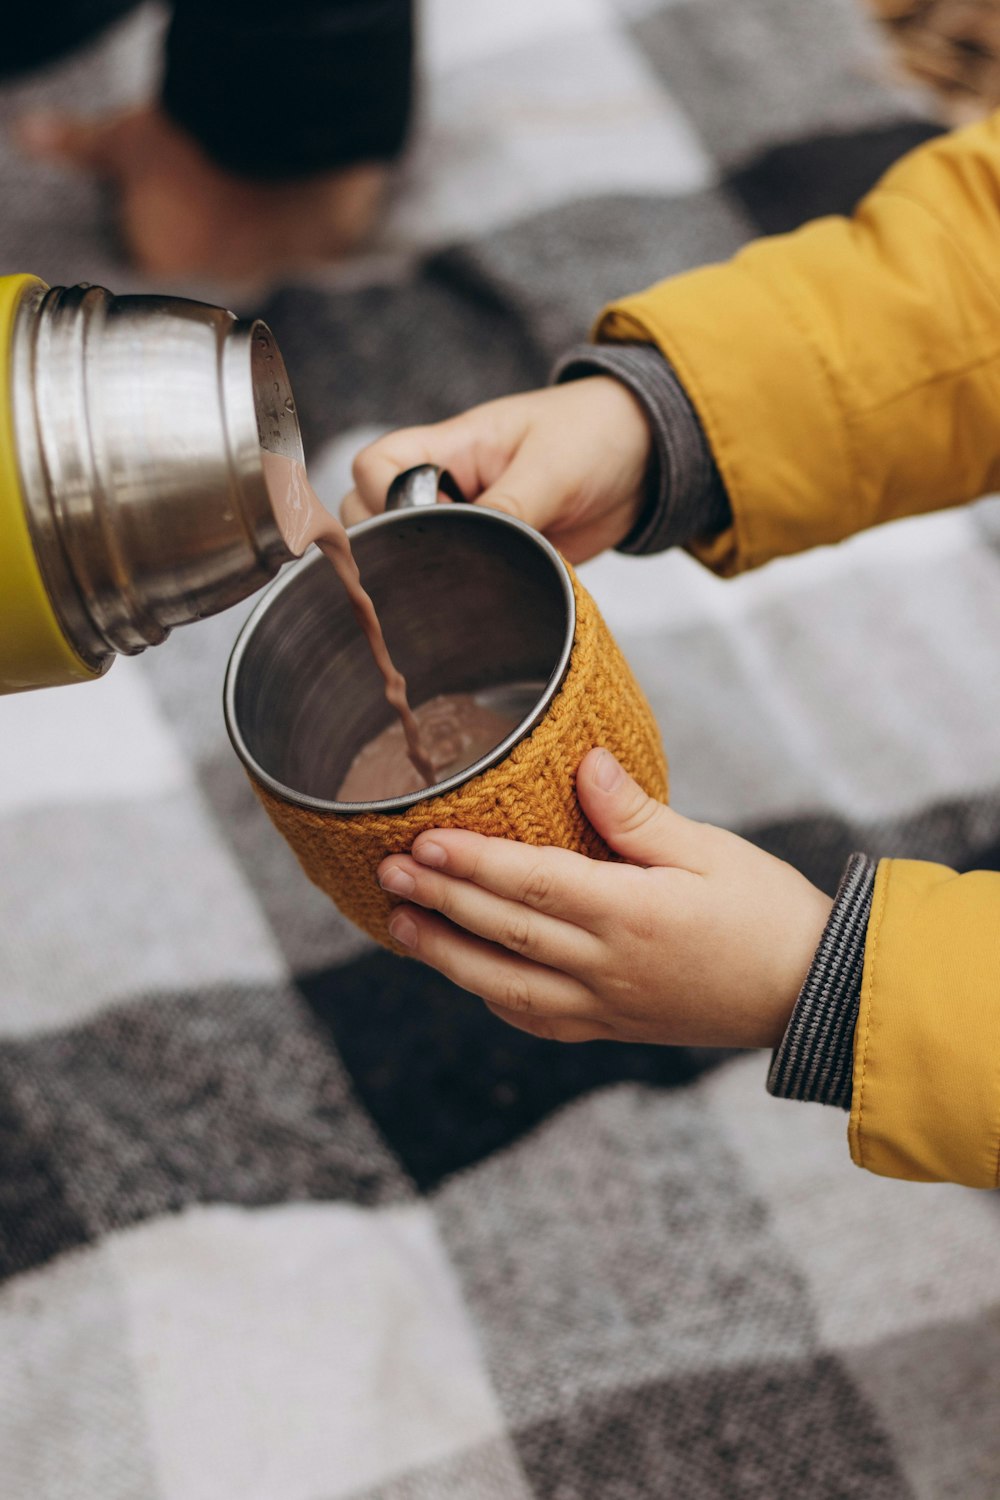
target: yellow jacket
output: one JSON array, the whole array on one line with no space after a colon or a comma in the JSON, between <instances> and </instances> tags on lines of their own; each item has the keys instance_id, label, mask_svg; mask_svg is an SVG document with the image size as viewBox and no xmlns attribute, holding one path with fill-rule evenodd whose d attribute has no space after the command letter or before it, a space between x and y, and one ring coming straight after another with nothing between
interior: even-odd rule
<instances>
[{"instance_id":1,"label":"yellow jacket","mask_svg":"<svg viewBox=\"0 0 1000 1500\"><path fill-rule=\"evenodd\" d=\"M733 526L692 550L716 572L731 574L892 519L962 503L1000 487L1000 114L927 145L895 164L849 219L829 218L746 247L732 261L673 278L604 311L599 336L653 342L672 360L698 412L731 499ZM867 938L860 1014L855 1037L850 1144L853 1161L878 1173L915 1180L951 1180L978 1187L1000 1187L1000 873L958 874L937 864L887 859L879 865Z\"/></svg>"}]
</instances>

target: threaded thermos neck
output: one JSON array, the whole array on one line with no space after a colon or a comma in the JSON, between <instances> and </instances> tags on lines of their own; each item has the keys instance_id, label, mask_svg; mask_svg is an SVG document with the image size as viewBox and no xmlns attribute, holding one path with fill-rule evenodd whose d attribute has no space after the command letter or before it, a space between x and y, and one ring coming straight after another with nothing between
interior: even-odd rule
<instances>
[{"instance_id":1,"label":"threaded thermos neck","mask_svg":"<svg viewBox=\"0 0 1000 1500\"><path fill-rule=\"evenodd\" d=\"M260 321L243 321L221 308L169 296L121 296L89 285L51 289L29 282L14 314L9 361L11 420L24 509L41 580L65 637L89 670L99 672L118 654L134 654L163 641L173 628L221 611L263 586L290 556L274 519L261 464L261 447L302 459L300 430L284 363L269 329Z\"/></svg>"}]
</instances>

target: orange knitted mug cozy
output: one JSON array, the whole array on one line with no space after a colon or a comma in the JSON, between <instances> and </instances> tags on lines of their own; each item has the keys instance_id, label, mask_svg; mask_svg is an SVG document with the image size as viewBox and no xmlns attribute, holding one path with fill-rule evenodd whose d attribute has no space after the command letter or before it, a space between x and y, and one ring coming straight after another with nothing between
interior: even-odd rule
<instances>
[{"instance_id":1,"label":"orange knitted mug cozy","mask_svg":"<svg viewBox=\"0 0 1000 1500\"><path fill-rule=\"evenodd\" d=\"M255 790L271 820L295 852L306 874L350 919L382 945L403 952L388 935L387 920L396 901L377 884L376 869L388 854L408 851L419 832L438 827L458 827L539 846L554 845L603 859L614 857L586 819L575 795L575 773L584 756L594 745L609 749L651 797L667 800L667 766L655 718L644 695L588 593L569 568L576 602L576 627L569 669L545 716L504 760L440 797L427 799L400 811L322 812L280 798L249 773Z\"/></svg>"}]
</instances>

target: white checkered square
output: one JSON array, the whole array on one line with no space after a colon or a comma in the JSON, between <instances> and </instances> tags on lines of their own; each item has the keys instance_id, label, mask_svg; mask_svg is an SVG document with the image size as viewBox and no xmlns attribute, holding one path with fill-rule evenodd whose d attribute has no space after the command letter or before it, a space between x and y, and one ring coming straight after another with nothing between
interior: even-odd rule
<instances>
[{"instance_id":1,"label":"white checkered square","mask_svg":"<svg viewBox=\"0 0 1000 1500\"><path fill-rule=\"evenodd\" d=\"M381 235L381 244L410 248L433 248L457 239L475 237L556 204L600 193L682 194L706 186L713 178L713 168L686 116L672 100L624 29L610 25L559 34L542 46L523 43L438 76L426 96L424 117Z\"/></svg>"},{"instance_id":2,"label":"white checkered square","mask_svg":"<svg viewBox=\"0 0 1000 1500\"><path fill-rule=\"evenodd\" d=\"M193 1210L116 1237L107 1248L128 1311L132 1350L163 1500L337 1500L502 1436L503 1424L445 1251L426 1207L364 1211L341 1205L291 1205L255 1213L220 1207Z\"/></svg>"}]
</instances>

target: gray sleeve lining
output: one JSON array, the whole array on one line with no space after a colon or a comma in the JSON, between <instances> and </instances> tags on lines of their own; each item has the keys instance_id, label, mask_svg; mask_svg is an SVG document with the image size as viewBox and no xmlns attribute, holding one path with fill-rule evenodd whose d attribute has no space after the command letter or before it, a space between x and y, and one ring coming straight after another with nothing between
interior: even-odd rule
<instances>
[{"instance_id":1,"label":"gray sleeve lining","mask_svg":"<svg viewBox=\"0 0 1000 1500\"><path fill-rule=\"evenodd\" d=\"M569 350L555 365L551 383L561 383L596 374L610 374L624 383L643 406L654 437L654 459L648 479L648 500L636 525L616 550L631 554L652 553L721 531L731 522L731 511L725 489L698 417L670 363L653 346L641 344L584 345Z\"/></svg>"},{"instance_id":2,"label":"gray sleeve lining","mask_svg":"<svg viewBox=\"0 0 1000 1500\"><path fill-rule=\"evenodd\" d=\"M859 1011L866 935L877 864L864 854L853 853L841 878L834 905L784 1035L774 1053L767 1083L768 1091L778 1097L831 1104L848 1110L852 1104L853 1040Z\"/></svg>"}]
</instances>

